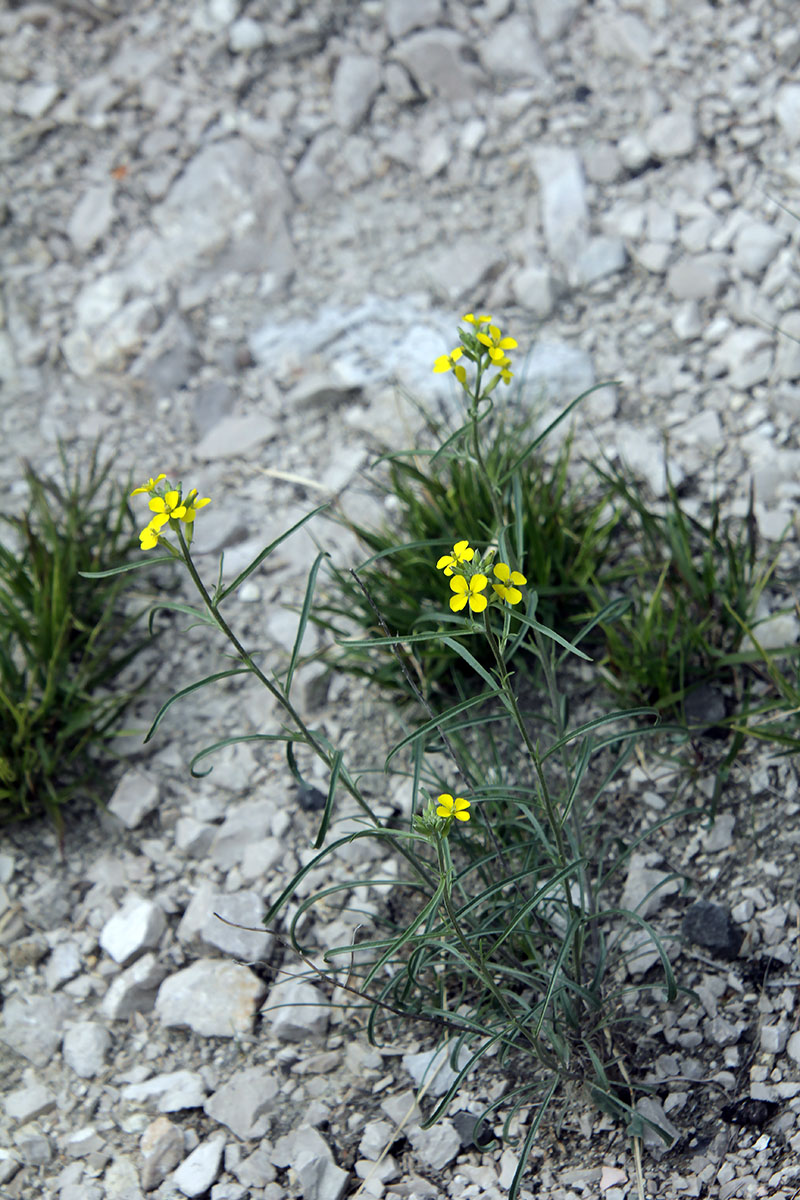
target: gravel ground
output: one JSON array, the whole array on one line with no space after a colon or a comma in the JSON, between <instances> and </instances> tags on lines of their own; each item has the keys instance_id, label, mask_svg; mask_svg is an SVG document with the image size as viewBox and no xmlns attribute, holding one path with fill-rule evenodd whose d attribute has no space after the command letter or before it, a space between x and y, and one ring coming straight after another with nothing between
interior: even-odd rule
<instances>
[{"instance_id":1,"label":"gravel ground","mask_svg":"<svg viewBox=\"0 0 800 1200\"><path fill-rule=\"evenodd\" d=\"M163 470L211 495L195 544L209 570L223 548L230 573L322 497L339 496L362 517L384 514L359 473L383 445L412 445L418 428L402 393L437 399L431 361L449 348L461 312L489 310L526 349L525 380L547 414L599 379L616 382L588 398L575 427L576 454L626 461L659 498L666 490L666 461L690 508L721 494L732 512L744 513L752 477L761 535L776 538L793 516L800 485L800 296L798 289L800 154L800 38L793 4L776 0L487 0L483 5L432 0L154 0L10 4L1 11L0 382L0 490L5 511L24 497L19 458L54 469L60 438L76 454L98 439L137 480ZM471 1079L445 1122L425 1132L414 1100L433 1046L421 1028L375 1050L355 1020L325 1006L314 984L275 975L293 964L259 919L311 846L317 817L299 806L282 760L244 746L220 755L210 777L192 780L185 763L211 738L274 727L277 714L261 698L226 689L200 694L191 713L166 722L148 747L123 738L110 813L76 812L60 856L53 833L40 823L9 832L0 851L3 1104L0 1197L91 1200L211 1196L215 1199L502 1197L517 1163L513 1146L483 1152L472 1144L470 1117L508 1084L489 1070ZM751 749L741 759L710 829L682 818L632 858L624 894L635 902L662 881L647 903L698 1003L639 1004L636 1067L654 1084L653 1113L675 1128L673 1150L643 1149L647 1196L791 1199L800 1187L800 1065L797 867L800 809L795 763ZM521 1196L621 1200L637 1195L631 1148L611 1122L577 1103L540 1137ZM285 544L230 608L243 634L284 654L316 544L304 534ZM313 666L298 679L298 696L330 735L379 762L398 717L346 680L325 690ZM149 657L158 674L132 720L145 727L168 690L218 666L219 649L167 632ZM646 751L608 801L630 837L662 815L676 783ZM316 916L307 936L323 948L353 917L336 911ZM706 799L716 765L711 746L692 783L689 804ZM322 543L343 562L354 547L335 527L317 528ZM796 640L794 617L772 622L773 635ZM365 864L350 857L337 865L354 878ZM221 927L215 910L256 933ZM448 1068L424 1086L434 1096ZM718 923L721 943L701 940Z\"/></svg>"}]
</instances>

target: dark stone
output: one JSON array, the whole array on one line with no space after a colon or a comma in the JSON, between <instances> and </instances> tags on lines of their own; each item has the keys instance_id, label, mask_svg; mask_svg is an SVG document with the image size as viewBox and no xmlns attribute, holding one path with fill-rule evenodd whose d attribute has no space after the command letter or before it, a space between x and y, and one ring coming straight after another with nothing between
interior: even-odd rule
<instances>
[{"instance_id":1,"label":"dark stone","mask_svg":"<svg viewBox=\"0 0 800 1200\"><path fill-rule=\"evenodd\" d=\"M584 103L589 99L592 94L592 89L586 85L579 85L575 88L574 95L574 100L579 103Z\"/></svg>"},{"instance_id":2,"label":"dark stone","mask_svg":"<svg viewBox=\"0 0 800 1200\"><path fill-rule=\"evenodd\" d=\"M714 726L718 726L727 716L727 709L724 695L719 688L711 684L702 684L687 693L684 703L685 720L693 733L702 734L709 734Z\"/></svg>"},{"instance_id":3,"label":"dark stone","mask_svg":"<svg viewBox=\"0 0 800 1200\"><path fill-rule=\"evenodd\" d=\"M747 1098L740 1101L725 1105L719 1112L723 1120L731 1124L760 1128L777 1115L780 1105L776 1102L758 1099Z\"/></svg>"},{"instance_id":4,"label":"dark stone","mask_svg":"<svg viewBox=\"0 0 800 1200\"><path fill-rule=\"evenodd\" d=\"M460 1137L462 1147L467 1148L473 1146L480 1150L485 1149L495 1140L490 1126L482 1123L478 1129L478 1118L472 1113L462 1110L450 1118Z\"/></svg>"},{"instance_id":5,"label":"dark stone","mask_svg":"<svg viewBox=\"0 0 800 1200\"><path fill-rule=\"evenodd\" d=\"M326 796L321 790L309 785L304 786L298 785L296 789L296 796L301 809L307 812L322 811L326 803Z\"/></svg>"},{"instance_id":6,"label":"dark stone","mask_svg":"<svg viewBox=\"0 0 800 1200\"><path fill-rule=\"evenodd\" d=\"M682 928L684 937L691 943L699 946L720 957L731 960L737 957L744 937L743 931L735 924L728 909L706 900L700 900L693 903L683 916Z\"/></svg>"}]
</instances>

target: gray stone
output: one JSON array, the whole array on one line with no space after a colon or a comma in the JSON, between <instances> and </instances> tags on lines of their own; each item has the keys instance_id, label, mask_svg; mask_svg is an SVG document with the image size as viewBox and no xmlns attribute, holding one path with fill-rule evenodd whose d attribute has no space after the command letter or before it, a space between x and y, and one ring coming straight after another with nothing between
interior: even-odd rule
<instances>
[{"instance_id":1,"label":"gray stone","mask_svg":"<svg viewBox=\"0 0 800 1200\"><path fill-rule=\"evenodd\" d=\"M358 54L346 53L340 60L333 79L331 97L331 113L336 124L347 133L353 133L367 116L380 86L381 79L380 68L374 57Z\"/></svg>"},{"instance_id":2,"label":"gray stone","mask_svg":"<svg viewBox=\"0 0 800 1200\"><path fill-rule=\"evenodd\" d=\"M142 1082L125 1085L121 1090L121 1096L126 1102L150 1105L154 1104L160 1114L203 1107L207 1091L200 1073L183 1069L175 1071L156 1075Z\"/></svg>"},{"instance_id":3,"label":"gray stone","mask_svg":"<svg viewBox=\"0 0 800 1200\"><path fill-rule=\"evenodd\" d=\"M543 339L535 343L525 363L526 394L533 400L548 399L557 402L567 403L592 386L595 380L591 357L578 347L559 341Z\"/></svg>"},{"instance_id":4,"label":"gray stone","mask_svg":"<svg viewBox=\"0 0 800 1200\"><path fill-rule=\"evenodd\" d=\"M229 30L228 43L231 51L235 54L246 54L259 49L267 42L267 32L265 26L252 18L244 16L234 21Z\"/></svg>"},{"instance_id":5,"label":"gray stone","mask_svg":"<svg viewBox=\"0 0 800 1200\"><path fill-rule=\"evenodd\" d=\"M624 242L621 238L599 236L590 239L588 243L580 253L574 265L568 272L569 281L576 286L587 286L598 280L619 272L625 268L628 258Z\"/></svg>"},{"instance_id":6,"label":"gray stone","mask_svg":"<svg viewBox=\"0 0 800 1200\"><path fill-rule=\"evenodd\" d=\"M3 1101L6 1114L12 1121L24 1123L35 1119L53 1110L56 1105L56 1096L42 1083L34 1079L22 1087L6 1094Z\"/></svg>"},{"instance_id":7,"label":"gray stone","mask_svg":"<svg viewBox=\"0 0 800 1200\"><path fill-rule=\"evenodd\" d=\"M426 1095L443 1096L458 1076L450 1062L451 1046L445 1045L437 1049L404 1055L402 1061L404 1069L410 1074L418 1088L424 1087ZM459 1068L465 1066L471 1055L463 1048L458 1060Z\"/></svg>"},{"instance_id":8,"label":"gray stone","mask_svg":"<svg viewBox=\"0 0 800 1200\"><path fill-rule=\"evenodd\" d=\"M219 1175L226 1139L225 1135L218 1135L199 1145L173 1173L172 1182L184 1195L191 1198L201 1196L207 1193Z\"/></svg>"},{"instance_id":9,"label":"gray stone","mask_svg":"<svg viewBox=\"0 0 800 1200\"><path fill-rule=\"evenodd\" d=\"M800 310L794 309L781 315L779 324L775 362L775 368L778 378L789 381L794 381L800 379Z\"/></svg>"},{"instance_id":10,"label":"gray stone","mask_svg":"<svg viewBox=\"0 0 800 1200\"><path fill-rule=\"evenodd\" d=\"M199 385L195 394L193 413L193 425L201 439L224 418L230 415L234 401L234 396L229 386L222 380L214 380Z\"/></svg>"},{"instance_id":11,"label":"gray stone","mask_svg":"<svg viewBox=\"0 0 800 1200\"><path fill-rule=\"evenodd\" d=\"M337 1166L330 1148L320 1134L309 1125L303 1125L278 1140L271 1154L271 1161L278 1167L291 1166L299 1178L302 1196L307 1200L341 1200L349 1178L348 1173Z\"/></svg>"},{"instance_id":12,"label":"gray stone","mask_svg":"<svg viewBox=\"0 0 800 1200\"><path fill-rule=\"evenodd\" d=\"M10 1182L18 1172L22 1164L19 1156L15 1153L8 1149L0 1148L0 1185Z\"/></svg>"},{"instance_id":13,"label":"gray stone","mask_svg":"<svg viewBox=\"0 0 800 1200\"><path fill-rule=\"evenodd\" d=\"M431 287L442 293L451 305L467 301L498 274L504 263L504 254L485 240L468 234L464 234L457 237L446 247L426 257L425 271Z\"/></svg>"},{"instance_id":14,"label":"gray stone","mask_svg":"<svg viewBox=\"0 0 800 1200\"><path fill-rule=\"evenodd\" d=\"M632 13L604 12L598 14L595 30L595 42L598 52L604 57L617 57L643 67L649 65L653 57L653 38L650 30L641 18Z\"/></svg>"},{"instance_id":15,"label":"gray stone","mask_svg":"<svg viewBox=\"0 0 800 1200\"><path fill-rule=\"evenodd\" d=\"M257 1008L266 991L265 985L248 968L239 964L206 958L197 961L187 968L167 977L161 985L156 999L155 1010L164 1026L187 1027L204 1036L234 1037L251 1032Z\"/></svg>"},{"instance_id":16,"label":"gray stone","mask_svg":"<svg viewBox=\"0 0 800 1200\"><path fill-rule=\"evenodd\" d=\"M233 808L219 829L211 851L211 861L225 871L240 862L249 844L270 834L274 811L271 804L262 800L245 802Z\"/></svg>"},{"instance_id":17,"label":"gray stone","mask_svg":"<svg viewBox=\"0 0 800 1200\"><path fill-rule=\"evenodd\" d=\"M143 819L158 808L160 797L158 785L151 777L135 769L129 769L121 778L112 795L108 805L109 809L122 823L128 829L136 829Z\"/></svg>"},{"instance_id":18,"label":"gray stone","mask_svg":"<svg viewBox=\"0 0 800 1200\"><path fill-rule=\"evenodd\" d=\"M102 1001L101 1010L104 1016L111 1020L121 1020L126 1019L136 1012L148 1012L153 1009L157 990L167 973L166 967L160 963L151 952L140 957L135 963L113 979Z\"/></svg>"},{"instance_id":19,"label":"gray stone","mask_svg":"<svg viewBox=\"0 0 800 1200\"><path fill-rule=\"evenodd\" d=\"M187 386L190 378L200 365L201 357L193 334L188 324L179 315L172 313L149 342L144 353L131 368L131 374L144 378L159 396L170 396L175 392Z\"/></svg>"},{"instance_id":20,"label":"gray stone","mask_svg":"<svg viewBox=\"0 0 800 1200\"><path fill-rule=\"evenodd\" d=\"M264 1187L275 1179L276 1173L269 1156L270 1152L268 1145L262 1143L252 1154L233 1165L229 1168L243 1186L250 1187Z\"/></svg>"},{"instance_id":21,"label":"gray stone","mask_svg":"<svg viewBox=\"0 0 800 1200\"><path fill-rule=\"evenodd\" d=\"M689 110L677 109L662 114L653 120L646 133L646 140L649 151L657 158L663 160L687 156L695 149L697 138L697 131L693 115Z\"/></svg>"},{"instance_id":22,"label":"gray stone","mask_svg":"<svg viewBox=\"0 0 800 1200\"><path fill-rule=\"evenodd\" d=\"M381 1120L367 1122L358 1148L361 1155L368 1159L377 1160L385 1150L397 1137L397 1125Z\"/></svg>"},{"instance_id":23,"label":"gray stone","mask_svg":"<svg viewBox=\"0 0 800 1200\"><path fill-rule=\"evenodd\" d=\"M647 141L638 133L631 133L620 139L617 147L623 166L633 172L638 172L648 163L651 154Z\"/></svg>"},{"instance_id":24,"label":"gray stone","mask_svg":"<svg viewBox=\"0 0 800 1200\"><path fill-rule=\"evenodd\" d=\"M76 943L70 940L58 943L54 948L45 966L44 971L45 980L49 989L54 992L65 983L74 978L81 972L81 956L80 951Z\"/></svg>"},{"instance_id":25,"label":"gray stone","mask_svg":"<svg viewBox=\"0 0 800 1200\"><path fill-rule=\"evenodd\" d=\"M771 1054L781 1054L786 1048L791 1030L790 1024L784 1020L776 1024L762 1026L760 1030L760 1043L762 1051Z\"/></svg>"},{"instance_id":26,"label":"gray stone","mask_svg":"<svg viewBox=\"0 0 800 1200\"><path fill-rule=\"evenodd\" d=\"M745 390L769 378L773 359L772 335L769 330L753 327L735 329L716 347L710 353L709 360L720 374L727 374L732 387Z\"/></svg>"},{"instance_id":27,"label":"gray stone","mask_svg":"<svg viewBox=\"0 0 800 1200\"><path fill-rule=\"evenodd\" d=\"M172 1170L180 1163L184 1153L184 1141L181 1129L162 1116L150 1123L144 1132L140 1144L142 1159L141 1184L146 1193L158 1187Z\"/></svg>"},{"instance_id":28,"label":"gray stone","mask_svg":"<svg viewBox=\"0 0 800 1200\"><path fill-rule=\"evenodd\" d=\"M800 140L800 84L786 84L779 89L774 99L774 109L775 115L783 131L791 144L797 144Z\"/></svg>"},{"instance_id":29,"label":"gray stone","mask_svg":"<svg viewBox=\"0 0 800 1200\"><path fill-rule=\"evenodd\" d=\"M710 829L703 831L702 838L702 845L705 853L717 853L731 847L733 840L733 833L735 826L735 816L731 813L720 813L716 818Z\"/></svg>"},{"instance_id":30,"label":"gray stone","mask_svg":"<svg viewBox=\"0 0 800 1200\"><path fill-rule=\"evenodd\" d=\"M737 957L745 934L735 925L727 908L705 900L699 900L692 904L683 916L682 927L684 936L692 943L700 946L726 959L732 960Z\"/></svg>"},{"instance_id":31,"label":"gray stone","mask_svg":"<svg viewBox=\"0 0 800 1200\"><path fill-rule=\"evenodd\" d=\"M734 265L746 275L755 277L760 276L773 260L786 241L786 235L773 226L763 222L751 222L742 227L736 236L734 243Z\"/></svg>"},{"instance_id":32,"label":"gray stone","mask_svg":"<svg viewBox=\"0 0 800 1200\"><path fill-rule=\"evenodd\" d=\"M442 1120L429 1129L409 1129L409 1136L415 1155L419 1161L432 1170L442 1170L457 1156L461 1149L461 1139L454 1125L449 1120Z\"/></svg>"},{"instance_id":33,"label":"gray stone","mask_svg":"<svg viewBox=\"0 0 800 1200\"><path fill-rule=\"evenodd\" d=\"M327 412L337 408L342 404L354 402L360 393L358 389L337 381L329 372L312 371L306 374L290 392L286 397L286 406L293 411L314 411Z\"/></svg>"},{"instance_id":34,"label":"gray stone","mask_svg":"<svg viewBox=\"0 0 800 1200\"><path fill-rule=\"evenodd\" d=\"M208 1116L225 1125L241 1140L262 1139L269 1126L271 1114L277 1109L275 1101L279 1091L278 1082L266 1066L255 1066L236 1073L205 1102L204 1108Z\"/></svg>"},{"instance_id":35,"label":"gray stone","mask_svg":"<svg viewBox=\"0 0 800 1200\"><path fill-rule=\"evenodd\" d=\"M588 236L588 210L585 193L585 183L579 154L573 149L541 145L533 150L533 162L539 185L542 224L548 251L553 259L565 266L572 262L585 247Z\"/></svg>"},{"instance_id":36,"label":"gray stone","mask_svg":"<svg viewBox=\"0 0 800 1200\"><path fill-rule=\"evenodd\" d=\"M663 440L636 426L620 423L615 430L614 436L617 452L621 460L634 475L644 480L654 496L661 497L667 493L667 466ZM679 464L670 464L670 474L673 484L677 485L684 478Z\"/></svg>"},{"instance_id":37,"label":"gray stone","mask_svg":"<svg viewBox=\"0 0 800 1200\"><path fill-rule=\"evenodd\" d=\"M800 1064L800 1030L790 1036L786 1044L785 1049L788 1057L795 1063Z\"/></svg>"},{"instance_id":38,"label":"gray stone","mask_svg":"<svg viewBox=\"0 0 800 1200\"><path fill-rule=\"evenodd\" d=\"M6 1000L2 1012L3 1025L0 1029L0 1041L38 1067L43 1067L49 1062L61 1042L64 1023L72 1007L63 996L39 996L15 993Z\"/></svg>"},{"instance_id":39,"label":"gray stone","mask_svg":"<svg viewBox=\"0 0 800 1200\"><path fill-rule=\"evenodd\" d=\"M152 901L131 893L126 898L121 908L104 926L98 939L102 949L118 964L125 966L144 952L157 946L166 928L166 920L163 910Z\"/></svg>"},{"instance_id":40,"label":"gray stone","mask_svg":"<svg viewBox=\"0 0 800 1200\"><path fill-rule=\"evenodd\" d=\"M620 904L622 909L636 912L641 917L645 919L657 912L667 897L676 894L680 889L679 880L669 878L669 873L653 868L654 855L634 853L629 859L628 870Z\"/></svg>"},{"instance_id":41,"label":"gray stone","mask_svg":"<svg viewBox=\"0 0 800 1200\"><path fill-rule=\"evenodd\" d=\"M49 82L27 84L19 89L14 107L15 112L19 115L34 120L42 118L54 104L60 93L60 87L55 83Z\"/></svg>"},{"instance_id":42,"label":"gray stone","mask_svg":"<svg viewBox=\"0 0 800 1200\"><path fill-rule=\"evenodd\" d=\"M667 1146L660 1134L651 1126L656 1125L668 1135L670 1146L679 1138L680 1132L667 1116L660 1101L655 1097L647 1096L639 1099L635 1106L636 1110L644 1120L642 1135L642 1140L654 1157L659 1158L666 1152Z\"/></svg>"},{"instance_id":43,"label":"gray stone","mask_svg":"<svg viewBox=\"0 0 800 1200\"><path fill-rule=\"evenodd\" d=\"M486 37L481 38L477 44L478 56L485 70L490 74L503 79L544 81L548 75L546 64L539 46L533 34L530 20L521 14L508 17L494 26Z\"/></svg>"},{"instance_id":44,"label":"gray stone","mask_svg":"<svg viewBox=\"0 0 800 1200\"><path fill-rule=\"evenodd\" d=\"M205 858L217 833L217 827L210 823L198 821L191 817L185 816L179 818L175 825L175 846L185 856L191 858Z\"/></svg>"},{"instance_id":45,"label":"gray stone","mask_svg":"<svg viewBox=\"0 0 800 1200\"><path fill-rule=\"evenodd\" d=\"M515 273L511 282L512 291L518 304L540 318L545 318L553 312L556 290L552 274L546 266L529 265Z\"/></svg>"},{"instance_id":46,"label":"gray stone","mask_svg":"<svg viewBox=\"0 0 800 1200\"><path fill-rule=\"evenodd\" d=\"M258 453L262 444L272 439L277 434L277 427L274 420L265 414L253 414L249 416L231 416L223 418L220 422L208 431L194 449L195 457L203 461L215 461L232 458L246 458Z\"/></svg>"},{"instance_id":47,"label":"gray stone","mask_svg":"<svg viewBox=\"0 0 800 1200\"><path fill-rule=\"evenodd\" d=\"M261 1012L269 1019L273 1032L281 1041L302 1042L324 1034L328 1026L330 1011L323 994L313 985L303 980L287 979L275 983Z\"/></svg>"},{"instance_id":48,"label":"gray stone","mask_svg":"<svg viewBox=\"0 0 800 1200\"><path fill-rule=\"evenodd\" d=\"M387 30L391 38L396 40L416 29L422 29L436 24L442 14L442 0L387 0L384 9L384 18Z\"/></svg>"},{"instance_id":49,"label":"gray stone","mask_svg":"<svg viewBox=\"0 0 800 1200\"><path fill-rule=\"evenodd\" d=\"M84 193L74 210L67 225L67 233L75 249L82 254L86 254L106 235L114 220L114 185L110 182L91 188Z\"/></svg>"},{"instance_id":50,"label":"gray stone","mask_svg":"<svg viewBox=\"0 0 800 1200\"><path fill-rule=\"evenodd\" d=\"M544 42L551 42L557 40L566 33L581 6L581 0L533 0L533 8L536 18L539 35Z\"/></svg>"},{"instance_id":51,"label":"gray stone","mask_svg":"<svg viewBox=\"0 0 800 1200\"><path fill-rule=\"evenodd\" d=\"M106 1059L111 1043L111 1036L107 1029L94 1021L86 1021L69 1025L65 1030L62 1052L65 1063L81 1078L92 1078L104 1071Z\"/></svg>"},{"instance_id":52,"label":"gray stone","mask_svg":"<svg viewBox=\"0 0 800 1200\"><path fill-rule=\"evenodd\" d=\"M450 29L438 28L411 34L396 45L395 54L400 63L405 67L423 95L427 97L439 97L445 100L472 100L483 81L482 73L469 59L470 44L462 34Z\"/></svg>"},{"instance_id":53,"label":"gray stone","mask_svg":"<svg viewBox=\"0 0 800 1200\"><path fill-rule=\"evenodd\" d=\"M63 1153L68 1157L77 1159L100 1155L104 1147L104 1140L93 1126L85 1126L67 1134L62 1143Z\"/></svg>"},{"instance_id":54,"label":"gray stone","mask_svg":"<svg viewBox=\"0 0 800 1200\"><path fill-rule=\"evenodd\" d=\"M34 1124L21 1128L14 1138L15 1147L25 1165L33 1167L43 1166L50 1162L53 1156L53 1149L47 1136L39 1131Z\"/></svg>"},{"instance_id":55,"label":"gray stone","mask_svg":"<svg viewBox=\"0 0 800 1200\"><path fill-rule=\"evenodd\" d=\"M680 258L669 270L666 283L668 291L677 300L700 300L716 296L723 287L727 278L723 256L713 253L703 255Z\"/></svg>"},{"instance_id":56,"label":"gray stone","mask_svg":"<svg viewBox=\"0 0 800 1200\"><path fill-rule=\"evenodd\" d=\"M228 955L251 962L267 960L274 942L273 936L261 928L265 909L264 901L253 891L242 891L234 893L217 893L212 896L205 920L200 931L200 938L205 945L218 949Z\"/></svg>"}]
</instances>

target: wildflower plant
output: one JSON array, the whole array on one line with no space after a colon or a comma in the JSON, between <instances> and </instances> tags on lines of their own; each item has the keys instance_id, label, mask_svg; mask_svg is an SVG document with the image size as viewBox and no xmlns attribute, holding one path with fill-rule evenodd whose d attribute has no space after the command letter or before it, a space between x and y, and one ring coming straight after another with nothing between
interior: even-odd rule
<instances>
[{"instance_id":1,"label":"wildflower plant","mask_svg":"<svg viewBox=\"0 0 800 1200\"><path fill-rule=\"evenodd\" d=\"M390 629L377 605L379 635L350 643L355 648L401 655L401 645L440 644L475 677L478 689L436 709L409 672L408 683L424 717L389 750L383 770L407 777L413 798L406 824L387 824L366 786L371 771L352 761L294 705L292 684L312 607L321 554L312 566L288 664L269 671L243 645L224 613L225 601L283 540L321 510L316 509L259 553L230 584L206 585L190 552L193 520L206 502L157 475L140 488L152 513L141 536L183 562L198 592L199 606L174 606L224 635L237 665L182 687L155 715L149 738L174 703L228 675L250 675L266 688L283 712L281 726L216 742L195 755L192 767L221 747L240 740L285 743L288 769L301 780L300 751L322 760L330 779L312 854L275 899L264 922L283 922L287 941L330 987L368 1012L368 1034L377 1041L410 1020L419 1021L448 1046L457 1077L427 1118L430 1124L446 1112L466 1078L491 1056L514 1069L516 1084L505 1096L505 1131L514 1120L523 1125L522 1149L510 1196L518 1194L528 1152L552 1103L567 1109L580 1093L620 1120L635 1139L650 1122L636 1110L637 1087L625 1065L626 1041L616 1014L632 1011L634 986L625 974L631 931L650 937L662 963L664 995L674 997L677 988L665 946L643 917L616 907L619 874L630 852L603 823L601 797L654 713L651 708L617 711L572 725L558 678L566 660L590 661L582 646L596 619L568 638L537 618L539 600L519 522L509 528L507 484L483 454L483 423L497 386L509 384L515 339L503 334L490 315L466 314L458 346L434 362L436 373L452 372L464 400L464 424L446 453L466 456L490 499L484 528L473 528L468 510L437 547L427 544L431 606L437 626L413 634ZM323 956L300 940L314 905L380 889L403 897L399 916L379 915L354 945L326 946ZM336 879L337 850L364 838L394 853L400 866L384 878ZM522 647L540 666L546 689L534 712L527 711L512 663ZM360 827L335 837L335 819L347 802L360 813ZM308 894L307 876L328 861L335 881L321 892ZM497 1103L488 1106L482 1119L493 1122ZM486 748L501 746L490 762Z\"/></svg>"}]
</instances>

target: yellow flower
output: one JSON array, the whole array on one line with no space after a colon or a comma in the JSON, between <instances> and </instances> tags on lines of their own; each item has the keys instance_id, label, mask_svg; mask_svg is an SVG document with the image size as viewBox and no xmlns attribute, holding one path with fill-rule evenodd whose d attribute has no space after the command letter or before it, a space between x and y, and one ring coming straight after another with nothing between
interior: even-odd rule
<instances>
[{"instance_id":1,"label":"yellow flower","mask_svg":"<svg viewBox=\"0 0 800 1200\"><path fill-rule=\"evenodd\" d=\"M149 507L156 515L150 523L160 528L171 519L176 520L185 518L187 510L186 506L182 501L180 492L176 490L169 490L161 497L157 496L150 500Z\"/></svg>"},{"instance_id":2,"label":"yellow flower","mask_svg":"<svg viewBox=\"0 0 800 1200\"><path fill-rule=\"evenodd\" d=\"M139 533L140 545L141 550L148 550L157 545L160 539L160 526L151 522Z\"/></svg>"},{"instance_id":3,"label":"yellow flower","mask_svg":"<svg viewBox=\"0 0 800 1200\"><path fill-rule=\"evenodd\" d=\"M451 576L453 572L452 568L462 563L471 561L473 559L475 552L469 545L467 539L456 543L453 548L452 554L448 554L439 558L436 565L438 569L443 569L445 576Z\"/></svg>"},{"instance_id":4,"label":"yellow flower","mask_svg":"<svg viewBox=\"0 0 800 1200\"><path fill-rule=\"evenodd\" d=\"M485 324L490 323L492 319L491 315L485 314L476 317L473 313L464 314L463 320L468 323L479 326Z\"/></svg>"},{"instance_id":5,"label":"yellow flower","mask_svg":"<svg viewBox=\"0 0 800 1200\"><path fill-rule=\"evenodd\" d=\"M436 811L437 815L444 818L450 818L455 817L458 821L467 822L470 818L469 810L470 802L462 797L454 797L450 794L445 793L438 795L438 805Z\"/></svg>"},{"instance_id":6,"label":"yellow flower","mask_svg":"<svg viewBox=\"0 0 800 1200\"><path fill-rule=\"evenodd\" d=\"M197 489L193 488L188 494L183 502L186 511L181 518L185 523L192 523L198 510L210 503L210 498L196 499L197 495Z\"/></svg>"},{"instance_id":7,"label":"yellow flower","mask_svg":"<svg viewBox=\"0 0 800 1200\"><path fill-rule=\"evenodd\" d=\"M482 612L487 606L487 598L481 594L488 584L488 580L485 575L477 573L468 582L462 575L452 578L450 583L451 589L455 594L450 600L451 611L457 612L463 609L468 603L472 612Z\"/></svg>"},{"instance_id":8,"label":"yellow flower","mask_svg":"<svg viewBox=\"0 0 800 1200\"><path fill-rule=\"evenodd\" d=\"M502 361L506 358L505 351L517 347L517 341L510 337L503 337L500 329L496 326L490 324L488 333L481 332L476 335L478 340L488 348L489 355L493 362L499 365L504 365Z\"/></svg>"},{"instance_id":9,"label":"yellow flower","mask_svg":"<svg viewBox=\"0 0 800 1200\"><path fill-rule=\"evenodd\" d=\"M457 360L462 357L463 351L461 347L457 347L448 355L444 355L440 356L435 360L433 369L434 373L444 373L452 369L458 381L463 385L466 380L466 370L463 365L457 365Z\"/></svg>"},{"instance_id":10,"label":"yellow flower","mask_svg":"<svg viewBox=\"0 0 800 1200\"><path fill-rule=\"evenodd\" d=\"M157 484L163 479L167 477L163 473L154 478L149 478L145 484L133 490L130 495L133 496L139 494L148 494L153 495L155 492Z\"/></svg>"},{"instance_id":11,"label":"yellow flower","mask_svg":"<svg viewBox=\"0 0 800 1200\"><path fill-rule=\"evenodd\" d=\"M500 369L500 377L505 384L509 384L512 377L513 377L513 372L509 369L512 361L505 355L502 361L495 361L495 365Z\"/></svg>"},{"instance_id":12,"label":"yellow flower","mask_svg":"<svg viewBox=\"0 0 800 1200\"><path fill-rule=\"evenodd\" d=\"M527 583L526 577L518 571L511 571L507 563L499 562L493 567L493 573L500 582L491 586L500 599L512 605L519 603L522 599L522 594L515 585L523 585Z\"/></svg>"}]
</instances>

